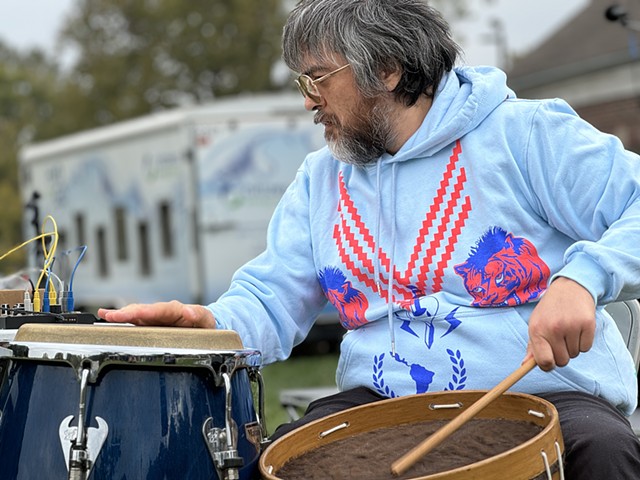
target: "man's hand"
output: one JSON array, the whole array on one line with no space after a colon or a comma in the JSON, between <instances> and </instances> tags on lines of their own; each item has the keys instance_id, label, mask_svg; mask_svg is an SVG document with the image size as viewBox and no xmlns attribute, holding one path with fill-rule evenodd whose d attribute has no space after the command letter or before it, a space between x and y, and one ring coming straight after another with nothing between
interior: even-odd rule
<instances>
[{"instance_id":1,"label":"man's hand","mask_svg":"<svg viewBox=\"0 0 640 480\"><path fill-rule=\"evenodd\" d=\"M549 371L556 366L564 366L568 364L569 360L590 349L593 343L595 331L595 306L593 298L589 292L579 284L565 277L560 277L553 281L533 311L529 321L529 335L528 356L532 354L541 370Z\"/></svg>"},{"instance_id":2,"label":"man's hand","mask_svg":"<svg viewBox=\"0 0 640 480\"><path fill-rule=\"evenodd\" d=\"M98 316L109 322L120 323L129 323L144 326L166 326L189 327L215 328L215 320L211 311L200 305L189 305L176 301L147 304L131 304L116 310L104 309L102 308L98 310Z\"/></svg>"}]
</instances>

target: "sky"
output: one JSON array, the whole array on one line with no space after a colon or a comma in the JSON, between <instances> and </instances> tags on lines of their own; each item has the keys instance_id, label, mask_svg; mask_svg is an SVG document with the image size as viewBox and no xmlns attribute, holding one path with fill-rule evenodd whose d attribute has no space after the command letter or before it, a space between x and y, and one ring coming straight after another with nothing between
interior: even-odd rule
<instances>
[{"instance_id":1,"label":"sky","mask_svg":"<svg viewBox=\"0 0 640 480\"><path fill-rule=\"evenodd\" d=\"M501 66L502 56L495 44L487 43L487 36L492 32L491 19L498 18L504 27L507 48L510 53L522 54L534 47L563 23L590 2L587 0L494 0L490 4L483 0L469 0L476 9L480 6L481 10L479 14L463 22L452 23L455 38L461 43L465 52L465 59L467 64L492 64ZM55 55L60 54L55 48L55 36L65 18L72 11L75 0L0 0L0 38L14 47L21 49L38 46Z\"/></svg>"},{"instance_id":2,"label":"sky","mask_svg":"<svg viewBox=\"0 0 640 480\"><path fill-rule=\"evenodd\" d=\"M482 0L470 0L472 5L481 14L461 22L452 22L454 37L464 47L466 63L496 65L504 67L499 49L487 39L491 34L492 30L491 23L492 19L498 19L504 30L507 49L511 55L515 54L521 55L533 49L589 4L591 0L495 0L489 4ZM606 22L603 11L603 23Z\"/></svg>"}]
</instances>

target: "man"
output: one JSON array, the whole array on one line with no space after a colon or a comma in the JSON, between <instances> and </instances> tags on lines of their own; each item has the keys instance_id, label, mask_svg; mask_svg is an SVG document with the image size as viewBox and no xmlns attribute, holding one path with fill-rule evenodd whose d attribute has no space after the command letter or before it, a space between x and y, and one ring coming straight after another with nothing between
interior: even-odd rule
<instances>
[{"instance_id":1,"label":"man","mask_svg":"<svg viewBox=\"0 0 640 480\"><path fill-rule=\"evenodd\" d=\"M567 479L637 478L640 467L640 445L624 416L636 408L636 376L632 361L614 323L601 306L617 299L640 298L640 162L613 137L601 133L580 119L564 101L520 101L507 86L503 72L492 68L453 67L460 53L443 18L421 0L303 0L292 12L283 32L284 61L294 71L303 73L297 80L307 109L315 111L315 121L324 125L328 148L309 154L276 210L269 229L267 250L236 273L229 291L208 307L170 303L132 306L98 313L109 321L236 329L246 344L261 350L267 362L285 359L305 337L328 298L338 310L346 330L336 379L342 393L313 405L304 421L378 398L441 390L491 389L532 354L539 366L513 388L551 400L559 411L565 446Z\"/></svg>"}]
</instances>

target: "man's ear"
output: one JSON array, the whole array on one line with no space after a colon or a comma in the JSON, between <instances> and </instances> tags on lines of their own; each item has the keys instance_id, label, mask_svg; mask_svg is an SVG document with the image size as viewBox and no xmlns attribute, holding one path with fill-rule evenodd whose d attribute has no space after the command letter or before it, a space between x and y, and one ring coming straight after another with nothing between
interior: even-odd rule
<instances>
[{"instance_id":1,"label":"man's ear","mask_svg":"<svg viewBox=\"0 0 640 480\"><path fill-rule=\"evenodd\" d=\"M396 69L389 71L383 71L381 77L382 80L386 87L387 91L391 92L395 89L400 81L402 73L400 69Z\"/></svg>"}]
</instances>

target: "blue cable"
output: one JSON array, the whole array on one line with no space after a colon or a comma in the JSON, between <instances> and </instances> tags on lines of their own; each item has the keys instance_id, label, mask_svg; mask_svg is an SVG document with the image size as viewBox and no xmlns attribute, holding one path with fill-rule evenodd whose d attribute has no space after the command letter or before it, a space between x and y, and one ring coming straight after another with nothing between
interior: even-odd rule
<instances>
[{"instance_id":1,"label":"blue cable","mask_svg":"<svg viewBox=\"0 0 640 480\"><path fill-rule=\"evenodd\" d=\"M51 275L51 271L52 267L55 262L56 257L53 257L51 262L49 266L45 271L46 275L46 279L44 292L44 296L42 304L42 312L50 312L49 286Z\"/></svg>"},{"instance_id":2,"label":"blue cable","mask_svg":"<svg viewBox=\"0 0 640 480\"><path fill-rule=\"evenodd\" d=\"M67 310L65 311L71 312L74 310L73 284L74 277L78 266L86 253L87 248L86 244L77 248L81 250L77 260L71 272L69 280L68 293L66 300L66 304ZM72 251L70 250L64 253L68 254Z\"/></svg>"}]
</instances>

